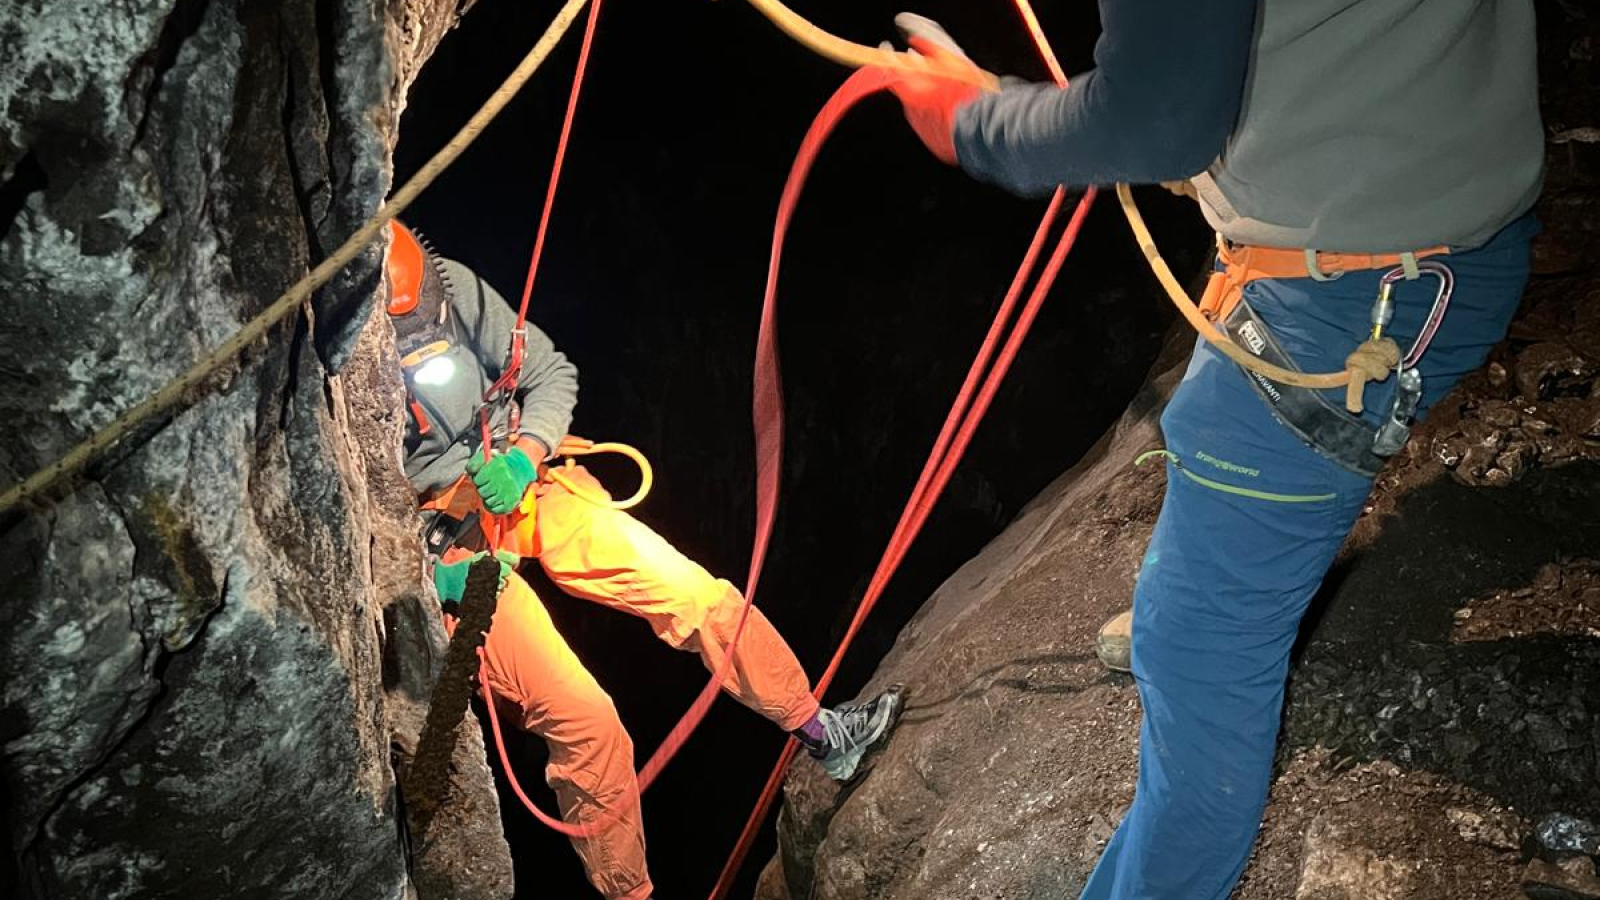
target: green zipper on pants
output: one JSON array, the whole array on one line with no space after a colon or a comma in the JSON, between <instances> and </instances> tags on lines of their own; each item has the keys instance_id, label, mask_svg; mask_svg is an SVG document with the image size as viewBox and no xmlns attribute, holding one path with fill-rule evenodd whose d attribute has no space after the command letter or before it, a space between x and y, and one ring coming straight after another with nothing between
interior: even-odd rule
<instances>
[{"instance_id":1,"label":"green zipper on pants","mask_svg":"<svg viewBox=\"0 0 1600 900\"><path fill-rule=\"evenodd\" d=\"M1222 492L1259 500L1282 503L1304 503L1321 502L1335 499L1336 494L1307 495L1285 494L1262 491L1229 484L1205 477L1190 471L1176 454L1164 449L1159 449L1146 452L1135 459L1135 465L1141 465L1153 456L1162 456L1168 459L1177 470L1190 480L1208 488Z\"/></svg>"}]
</instances>

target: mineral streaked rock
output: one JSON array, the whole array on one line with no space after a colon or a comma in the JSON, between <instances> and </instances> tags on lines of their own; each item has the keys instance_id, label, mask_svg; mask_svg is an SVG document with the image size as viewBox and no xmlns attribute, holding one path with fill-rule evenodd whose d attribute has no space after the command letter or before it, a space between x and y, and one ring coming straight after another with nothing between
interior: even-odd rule
<instances>
[{"instance_id":1,"label":"mineral streaked rock","mask_svg":"<svg viewBox=\"0 0 1600 900\"><path fill-rule=\"evenodd\" d=\"M152 423L52 504L0 523L0 781L9 852L0 866L0 895L49 898L179 896L397 898L410 888L390 751L413 743L443 640L421 572L408 495L398 469L398 387L385 322L369 328L378 257L374 250L347 271L303 318L286 324L215 378L204 397L165 421ZM284 0L22 0L0 9L0 211L0 292L7 300L0 326L0 483L12 484L159 387L255 314L370 215L389 188L389 156L403 90L453 19L452 0ZM476 725L468 721L457 749L450 815L459 843L422 848L416 870L427 896L510 897L510 868Z\"/></svg>"}]
</instances>

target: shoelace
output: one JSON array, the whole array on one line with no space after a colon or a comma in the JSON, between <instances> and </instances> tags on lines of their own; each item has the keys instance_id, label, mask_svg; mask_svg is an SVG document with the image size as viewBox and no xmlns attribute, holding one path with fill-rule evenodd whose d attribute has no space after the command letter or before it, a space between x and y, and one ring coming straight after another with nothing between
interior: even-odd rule
<instances>
[{"instance_id":1,"label":"shoelace","mask_svg":"<svg viewBox=\"0 0 1600 900\"><path fill-rule=\"evenodd\" d=\"M860 741L856 734L866 732L874 706L869 705L847 707L840 711L826 711L820 716L829 750L849 751L858 746Z\"/></svg>"}]
</instances>

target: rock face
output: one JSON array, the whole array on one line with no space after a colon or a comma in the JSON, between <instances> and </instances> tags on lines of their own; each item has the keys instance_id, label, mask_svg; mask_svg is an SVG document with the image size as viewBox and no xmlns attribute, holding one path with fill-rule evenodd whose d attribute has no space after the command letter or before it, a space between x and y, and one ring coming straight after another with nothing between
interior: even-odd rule
<instances>
[{"instance_id":1,"label":"rock face","mask_svg":"<svg viewBox=\"0 0 1600 900\"><path fill-rule=\"evenodd\" d=\"M1026 510L1005 534L948 580L907 627L873 682L910 685L907 708L895 736L865 780L843 792L808 765L792 769L779 822L780 857L764 876L760 896L768 898L1059 898L1073 895L1100 851L1133 788L1137 701L1128 679L1107 675L1093 656L1092 635L1101 622L1125 604L1161 499L1160 467L1133 468L1132 459L1157 443L1159 401L1176 381L1178 369L1171 369L1142 394L1118 428Z\"/></svg>"},{"instance_id":2,"label":"rock face","mask_svg":"<svg viewBox=\"0 0 1600 900\"><path fill-rule=\"evenodd\" d=\"M11 850L0 865L0 895L27 897L401 897L411 886L392 756L414 740L443 639L425 593L406 486L398 468L400 399L387 322L367 323L378 283L376 250L349 269L308 311L218 376L205 397L134 438L51 503L0 522L0 808ZM7 298L0 328L0 480L11 485L151 393L250 318L372 213L389 186L389 161L404 90L456 14L453 0L19 0L0 14L0 292ZM432 896L509 897L510 872L480 738L469 722L457 751L455 834L417 847L417 880Z\"/></svg>"}]
</instances>

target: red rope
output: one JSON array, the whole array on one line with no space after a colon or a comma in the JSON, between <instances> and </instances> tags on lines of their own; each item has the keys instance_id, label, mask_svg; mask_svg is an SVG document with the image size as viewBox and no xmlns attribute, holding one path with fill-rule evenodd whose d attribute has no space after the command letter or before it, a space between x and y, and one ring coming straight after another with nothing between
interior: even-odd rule
<instances>
[{"instance_id":1,"label":"red rope","mask_svg":"<svg viewBox=\"0 0 1600 900\"><path fill-rule=\"evenodd\" d=\"M1058 187L1038 227L1029 248L945 422L879 564L844 637L814 691L819 698L826 692L864 621L878 601L942 493L994 397L1079 234L1098 191L1087 189L991 369L983 375L1066 196ZM791 173L784 197L798 193L797 174L802 182L813 156L840 116L864 96L884 87L882 76L874 70L863 70L841 87L815 121ZM798 750L798 743L790 738L773 769L709 898L722 900L730 890L783 783L786 771ZM1066 79L1027 0L1016 0L1017 6L1039 50L1057 83L1065 87ZM768 306L773 301L770 280L775 272L778 243L787 226L786 209L780 207L773 266L769 271ZM764 324L771 309L763 309ZM983 377L974 400L973 391ZM858 80L863 87L851 89Z\"/></svg>"},{"instance_id":2,"label":"red rope","mask_svg":"<svg viewBox=\"0 0 1600 900\"><path fill-rule=\"evenodd\" d=\"M783 405L776 327L776 295L785 235L806 180L820 150L843 116L865 97L887 88L887 73L866 68L849 77L819 113L805 136L787 179L775 223L756 352L752 411L757 459L756 529L741 615L722 664L638 774L641 793L653 783L707 715L732 667L751 610L774 526L782 465ZM942 428L874 575L845 635L813 692L820 698L831 684L851 644L931 513L993 399L1079 233L1097 192L1087 190L1009 334L1005 329L1064 202L1064 191L1057 189ZM601 4L593 0L518 312L518 331L502 382L509 378L513 387L521 362L521 334L543 250ZM713 892L711 900L721 900L729 890L782 783L783 776L799 745L791 739L786 745ZM570 837L592 837L617 823L620 813L589 826L568 824L538 809L514 775L485 670L479 670L497 751L511 787L526 808L542 823ZM1025 0L1016 2L1059 84L1066 82Z\"/></svg>"},{"instance_id":3,"label":"red rope","mask_svg":"<svg viewBox=\"0 0 1600 900\"><path fill-rule=\"evenodd\" d=\"M509 397L518 384L523 358L525 325L533 288L540 265L549 227L603 0L592 0L549 180L517 314L517 322L503 373L486 391L480 410L481 444L486 462L490 459L492 443L488 409L496 397ZM542 811L525 792L515 774L499 724L496 699L488 682L486 665L480 648L479 682L489 718L491 733L509 785L528 811L547 826L570 837L590 837L615 824L615 819L587 826L569 824ZM491 552L498 546L500 533L499 517L486 517L484 528Z\"/></svg>"},{"instance_id":4,"label":"red rope","mask_svg":"<svg viewBox=\"0 0 1600 900\"><path fill-rule=\"evenodd\" d=\"M523 361L524 331L533 288L540 266L557 193L603 0L592 0L584 34L547 187L518 309L517 322L506 366L500 377L486 392L485 402L498 393L509 393L515 390Z\"/></svg>"},{"instance_id":5,"label":"red rope","mask_svg":"<svg viewBox=\"0 0 1600 900\"><path fill-rule=\"evenodd\" d=\"M690 706L638 773L639 790L643 792L655 781L710 711L733 667L737 647L745 629L775 521L781 460L783 422L774 316L778 266L784 233L812 158L821 145L819 137L780 205L780 224L775 233L765 302L758 340L753 412L757 450L757 517L755 542L744 594L746 600L723 661ZM518 316L519 327L524 322L545 239L550 214L598 18L600 0L595 0L591 9L552 173ZM499 725L492 693L480 670L485 702L489 708L491 731L510 786L527 809L542 823L570 837L590 837L603 832L620 821L621 812L589 825L570 825L540 810L524 792L512 768ZM520 365L520 353L513 351L513 363Z\"/></svg>"},{"instance_id":6,"label":"red rope","mask_svg":"<svg viewBox=\"0 0 1600 900\"><path fill-rule=\"evenodd\" d=\"M570 837L587 837L592 835L594 826L573 826L542 811L526 793L515 776L499 723L497 708L497 699L493 694L489 684L487 665L482 648L479 648L480 664L478 676L494 739L503 770L513 791L527 809L543 824Z\"/></svg>"},{"instance_id":7,"label":"red rope","mask_svg":"<svg viewBox=\"0 0 1600 900\"><path fill-rule=\"evenodd\" d=\"M601 9L602 0L592 0L578 59L548 184L518 310L518 326L526 322L532 291L541 263L551 217L562 172Z\"/></svg>"}]
</instances>

